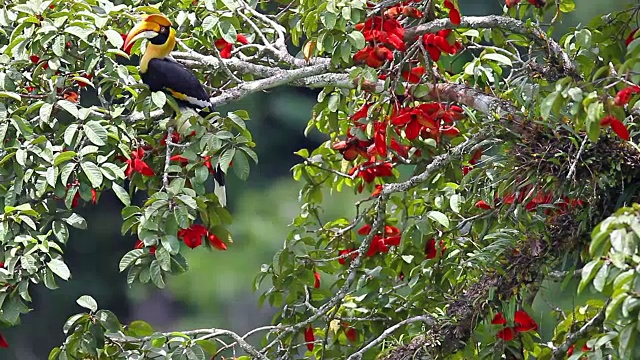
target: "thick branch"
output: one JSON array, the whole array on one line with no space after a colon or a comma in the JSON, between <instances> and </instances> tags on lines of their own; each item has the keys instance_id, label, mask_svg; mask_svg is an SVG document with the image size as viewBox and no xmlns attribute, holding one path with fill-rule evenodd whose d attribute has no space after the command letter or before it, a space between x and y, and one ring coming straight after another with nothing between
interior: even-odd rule
<instances>
[{"instance_id":1,"label":"thick branch","mask_svg":"<svg viewBox=\"0 0 640 360\"><path fill-rule=\"evenodd\" d=\"M449 19L439 19L407 29L405 33L405 41L413 41L417 35L436 32L444 29L467 28L479 29L484 28L499 28L514 33L524 35L538 44L544 49L551 58L556 59L566 75L578 79L581 77L577 71L575 64L556 41L548 37L545 32L535 25L529 25L523 22L509 17L494 15L487 16L474 16L462 17L460 25L455 25L451 23Z\"/></svg>"}]
</instances>

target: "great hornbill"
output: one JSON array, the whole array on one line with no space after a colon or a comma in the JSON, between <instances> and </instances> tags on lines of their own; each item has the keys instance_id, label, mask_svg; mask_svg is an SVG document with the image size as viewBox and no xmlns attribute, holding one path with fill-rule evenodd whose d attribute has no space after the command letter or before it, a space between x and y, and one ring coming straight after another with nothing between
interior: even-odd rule
<instances>
[{"instance_id":1,"label":"great hornbill","mask_svg":"<svg viewBox=\"0 0 640 360\"><path fill-rule=\"evenodd\" d=\"M202 115L213 111L214 107L210 100L209 96L193 72L174 60L170 55L176 44L175 29L173 29L171 21L161 14L151 14L143 17L141 22L131 29L124 42L123 49L128 52L136 41L143 39L148 39L148 44L139 64L139 70L142 81L149 86L151 91L163 91L175 98L180 105L196 109ZM225 174L218 165L213 173L214 181L214 192L222 206L226 206Z\"/></svg>"}]
</instances>

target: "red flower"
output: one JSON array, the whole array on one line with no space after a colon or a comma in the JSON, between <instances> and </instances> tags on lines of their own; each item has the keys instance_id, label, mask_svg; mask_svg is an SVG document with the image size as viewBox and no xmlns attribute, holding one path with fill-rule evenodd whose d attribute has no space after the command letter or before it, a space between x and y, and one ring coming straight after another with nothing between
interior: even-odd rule
<instances>
[{"instance_id":1,"label":"red flower","mask_svg":"<svg viewBox=\"0 0 640 360\"><path fill-rule=\"evenodd\" d=\"M472 157L469 162L471 165L475 165L481 158L482 154L483 156L483 151L480 147L480 149L478 149L473 153Z\"/></svg>"},{"instance_id":2,"label":"red flower","mask_svg":"<svg viewBox=\"0 0 640 360\"><path fill-rule=\"evenodd\" d=\"M306 343L307 348L309 351L313 351L315 339L314 332L313 328L310 326L305 330L304 334L304 338Z\"/></svg>"},{"instance_id":3,"label":"red flower","mask_svg":"<svg viewBox=\"0 0 640 360\"><path fill-rule=\"evenodd\" d=\"M450 137L455 137L459 135L460 135L460 130L458 129L454 126L445 126L440 128L440 132L444 135Z\"/></svg>"},{"instance_id":4,"label":"red flower","mask_svg":"<svg viewBox=\"0 0 640 360\"><path fill-rule=\"evenodd\" d=\"M181 238L186 245L192 249L196 248L202 244L202 237L208 235L208 229L202 225L198 224L193 224L187 229L180 229L177 234L178 238Z\"/></svg>"},{"instance_id":5,"label":"red flower","mask_svg":"<svg viewBox=\"0 0 640 360\"><path fill-rule=\"evenodd\" d=\"M614 104L618 106L623 106L627 104L630 100L633 95L636 94L640 93L640 86L634 85L635 86L630 86L623 89L618 92L614 100Z\"/></svg>"},{"instance_id":6,"label":"red flower","mask_svg":"<svg viewBox=\"0 0 640 360\"><path fill-rule=\"evenodd\" d=\"M567 356L570 357L573 353L574 351L575 345L576 344L572 345L571 346L567 351Z\"/></svg>"},{"instance_id":7,"label":"red flower","mask_svg":"<svg viewBox=\"0 0 640 360\"><path fill-rule=\"evenodd\" d=\"M475 205L475 207L486 210L488 210L492 208L491 205L487 204L484 200L479 200Z\"/></svg>"},{"instance_id":8,"label":"red flower","mask_svg":"<svg viewBox=\"0 0 640 360\"><path fill-rule=\"evenodd\" d=\"M606 115L601 121L601 126L606 127L610 126L613 131L617 136L623 140L627 141L631 138L628 130L624 124L618 119L612 115Z\"/></svg>"},{"instance_id":9,"label":"red flower","mask_svg":"<svg viewBox=\"0 0 640 360\"><path fill-rule=\"evenodd\" d=\"M382 45L374 46L367 46L356 53L353 57L353 59L356 64L365 63L369 66L374 68L378 68L384 64L386 60L393 61L393 52L384 46Z\"/></svg>"},{"instance_id":10,"label":"red flower","mask_svg":"<svg viewBox=\"0 0 640 360\"><path fill-rule=\"evenodd\" d=\"M343 324L346 338L351 342L355 342L357 339L357 334L355 328L349 326L348 323L345 323Z\"/></svg>"},{"instance_id":11,"label":"red flower","mask_svg":"<svg viewBox=\"0 0 640 360\"><path fill-rule=\"evenodd\" d=\"M81 76L89 80L90 80L94 77L93 76L92 74L87 74L85 73L81 75ZM87 85L86 83L79 81L75 81L77 85L81 88L86 87Z\"/></svg>"},{"instance_id":12,"label":"red flower","mask_svg":"<svg viewBox=\"0 0 640 360\"><path fill-rule=\"evenodd\" d=\"M421 78L424 74L426 69L422 66L417 66L419 67L414 67L412 68L408 71L403 71L401 75L407 81L411 83L419 83Z\"/></svg>"},{"instance_id":13,"label":"red flower","mask_svg":"<svg viewBox=\"0 0 640 360\"><path fill-rule=\"evenodd\" d=\"M220 51L220 57L226 59L231 58L231 53L233 49L233 44L229 43L223 39L219 39L214 42L215 47ZM241 34L237 34L236 38L236 42L240 43L244 45L249 43L246 37Z\"/></svg>"},{"instance_id":14,"label":"red flower","mask_svg":"<svg viewBox=\"0 0 640 360\"><path fill-rule=\"evenodd\" d=\"M5 338L2 334L1 332L0 335L0 347L4 348L8 348L9 347L8 343Z\"/></svg>"},{"instance_id":15,"label":"red flower","mask_svg":"<svg viewBox=\"0 0 640 360\"><path fill-rule=\"evenodd\" d=\"M537 324L524 310L519 310L515 312L514 321L516 325L515 330L518 332L535 331L539 328Z\"/></svg>"},{"instance_id":16,"label":"red flower","mask_svg":"<svg viewBox=\"0 0 640 360\"><path fill-rule=\"evenodd\" d=\"M507 8L509 8L513 7L519 3L521 1L519 0L506 0L506 4Z\"/></svg>"},{"instance_id":17,"label":"red flower","mask_svg":"<svg viewBox=\"0 0 640 360\"><path fill-rule=\"evenodd\" d=\"M374 181L376 177L384 177L393 176L393 171L392 173L393 166L390 162L376 163L374 158L372 157L370 160L360 165L355 167L350 170L349 175L354 174L357 170L358 174L356 175L362 177L365 182L369 183Z\"/></svg>"},{"instance_id":18,"label":"red flower","mask_svg":"<svg viewBox=\"0 0 640 360\"><path fill-rule=\"evenodd\" d=\"M97 204L97 193L96 189L92 188L91 191L91 200L92 204Z\"/></svg>"},{"instance_id":19,"label":"red flower","mask_svg":"<svg viewBox=\"0 0 640 360\"><path fill-rule=\"evenodd\" d=\"M144 243L140 240L138 240L134 247L136 249L140 249L145 248L145 247ZM155 246L150 246L149 249L151 254L155 254L156 248Z\"/></svg>"},{"instance_id":20,"label":"red flower","mask_svg":"<svg viewBox=\"0 0 640 360\"><path fill-rule=\"evenodd\" d=\"M318 272L314 272L314 277L315 281L314 284L314 288L316 288L316 289L320 287L320 274Z\"/></svg>"},{"instance_id":21,"label":"red flower","mask_svg":"<svg viewBox=\"0 0 640 360\"><path fill-rule=\"evenodd\" d=\"M638 28L637 28L633 30L626 39L625 42L625 44L628 46L634 39L635 41L635 36L638 30Z\"/></svg>"},{"instance_id":22,"label":"red flower","mask_svg":"<svg viewBox=\"0 0 640 360\"><path fill-rule=\"evenodd\" d=\"M586 343L585 344L582 348L581 351L584 352L588 352L592 350L590 347L588 347Z\"/></svg>"},{"instance_id":23,"label":"red flower","mask_svg":"<svg viewBox=\"0 0 640 360\"><path fill-rule=\"evenodd\" d=\"M491 324L501 325L505 325L508 323L501 312L498 312L494 317L491 322Z\"/></svg>"},{"instance_id":24,"label":"red flower","mask_svg":"<svg viewBox=\"0 0 640 360\"><path fill-rule=\"evenodd\" d=\"M528 2L532 5L533 5L537 8L543 7L545 5L545 1L543 0L528 0Z\"/></svg>"},{"instance_id":25,"label":"red flower","mask_svg":"<svg viewBox=\"0 0 640 360\"><path fill-rule=\"evenodd\" d=\"M371 197L377 197L381 192L383 188L383 186L378 184L378 185L375 186L375 190L372 192Z\"/></svg>"},{"instance_id":26,"label":"red flower","mask_svg":"<svg viewBox=\"0 0 640 360\"><path fill-rule=\"evenodd\" d=\"M350 255L347 257L343 257L339 259L338 260L339 263L343 265L346 263L346 259L349 257L353 260L354 259L357 257L358 253L356 249L344 249L339 251L339 256L342 256L348 254Z\"/></svg>"},{"instance_id":27,"label":"red flower","mask_svg":"<svg viewBox=\"0 0 640 360\"><path fill-rule=\"evenodd\" d=\"M36 64L40 61L40 57L36 55L31 55L30 58L31 62L35 64Z\"/></svg>"},{"instance_id":28,"label":"red flower","mask_svg":"<svg viewBox=\"0 0 640 360\"><path fill-rule=\"evenodd\" d=\"M131 158L126 160L127 166L125 173L126 177L131 177L135 171L145 176L154 176L155 174L151 168L141 159L145 156L145 151L143 147L139 147L131 153Z\"/></svg>"},{"instance_id":29,"label":"red flower","mask_svg":"<svg viewBox=\"0 0 640 360\"><path fill-rule=\"evenodd\" d=\"M369 18L363 23L358 24L355 26L356 30L362 31L366 41L369 42L379 43L391 46L400 51L405 51L406 47L403 40L404 36L404 28L397 19L391 18L386 18L382 16L374 16Z\"/></svg>"},{"instance_id":30,"label":"red flower","mask_svg":"<svg viewBox=\"0 0 640 360\"><path fill-rule=\"evenodd\" d=\"M214 234L210 233L208 233L208 239L211 245L215 248L219 250L227 250L227 247L225 243Z\"/></svg>"},{"instance_id":31,"label":"red flower","mask_svg":"<svg viewBox=\"0 0 640 360\"><path fill-rule=\"evenodd\" d=\"M510 341L514 339L516 332L511 328L507 327L498 332L496 336L501 339L505 341Z\"/></svg>"},{"instance_id":32,"label":"red flower","mask_svg":"<svg viewBox=\"0 0 640 360\"><path fill-rule=\"evenodd\" d=\"M457 45L451 45L447 39L452 30L441 30L435 34L431 33L424 34L422 40L424 45L433 61L437 61L440 59L441 53L445 53L451 55L457 53Z\"/></svg>"},{"instance_id":33,"label":"red flower","mask_svg":"<svg viewBox=\"0 0 640 360\"><path fill-rule=\"evenodd\" d=\"M365 224L358 230L358 234L363 235L367 235L370 233L371 229L371 225L367 224Z\"/></svg>"},{"instance_id":34,"label":"red flower","mask_svg":"<svg viewBox=\"0 0 640 360\"><path fill-rule=\"evenodd\" d=\"M361 119L363 119L367 117L368 112L369 108L372 105L369 103L365 103L362 107L351 116L351 120L355 122Z\"/></svg>"},{"instance_id":35,"label":"red flower","mask_svg":"<svg viewBox=\"0 0 640 360\"><path fill-rule=\"evenodd\" d=\"M180 142L180 135L179 133L174 131L172 134L171 142L175 144ZM161 139L160 144L162 146L166 146L167 134L164 134L163 138Z\"/></svg>"},{"instance_id":36,"label":"red flower","mask_svg":"<svg viewBox=\"0 0 640 360\"><path fill-rule=\"evenodd\" d=\"M451 22L455 25L459 25L461 21L460 13L459 12L454 5L450 0L445 0L444 2L444 6L449 9L449 17Z\"/></svg>"},{"instance_id":37,"label":"red flower","mask_svg":"<svg viewBox=\"0 0 640 360\"><path fill-rule=\"evenodd\" d=\"M402 14L407 17L412 18L421 18L423 17L423 13L421 11L414 7L409 6L405 6L402 10Z\"/></svg>"},{"instance_id":38,"label":"red flower","mask_svg":"<svg viewBox=\"0 0 640 360\"><path fill-rule=\"evenodd\" d=\"M189 160L186 158L180 155L173 155L170 159L170 161L174 161L178 162L183 166L189 163Z\"/></svg>"},{"instance_id":39,"label":"red flower","mask_svg":"<svg viewBox=\"0 0 640 360\"><path fill-rule=\"evenodd\" d=\"M425 245L425 257L428 259L432 259L437 257L439 251L438 248L439 246L440 250L441 255L443 255L446 250L446 246L443 240L440 240L436 245L436 240L432 237Z\"/></svg>"}]
</instances>

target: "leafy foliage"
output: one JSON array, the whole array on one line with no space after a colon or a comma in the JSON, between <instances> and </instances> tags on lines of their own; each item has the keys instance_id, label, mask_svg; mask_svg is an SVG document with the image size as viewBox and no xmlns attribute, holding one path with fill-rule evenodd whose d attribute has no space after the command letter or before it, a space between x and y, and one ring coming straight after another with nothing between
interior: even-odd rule
<instances>
[{"instance_id":1,"label":"leafy foliage","mask_svg":"<svg viewBox=\"0 0 640 360\"><path fill-rule=\"evenodd\" d=\"M539 26L575 9L574 1L506 1L503 16L464 17L464 4L448 0L420 2L302 1L289 4L246 2L242 0L166 1L151 5L88 0L65 3L32 0L16 2L0 9L0 98L0 197L4 203L0 223L1 258L0 323L15 326L30 303L29 285L43 282L50 290L57 287L55 276L68 281L72 274L62 258L71 227L86 229L87 223L74 209L84 203L97 203L102 192L111 189L122 202L122 233L136 234L140 242L119 261L128 283L140 282L164 288L166 276L188 271L180 242L194 249L203 243L223 251L233 241L227 228L233 218L211 191L211 177L216 166L244 181L250 174L250 159L257 163L252 134L246 129L247 111L203 116L180 108L172 95L152 91L140 83L135 61L122 49L123 35L140 13L163 13L172 19L181 39L175 59L196 70L217 105L284 84L322 89L305 132L318 131L328 139L318 148L298 150L301 161L292 168L293 178L301 183L300 209L283 246L255 278L255 287L268 286L260 301L279 309L272 324L241 336L229 330L213 329L160 333L141 320L125 325L88 295L77 300L88 312L72 316L62 328L68 339L51 353L49 359L87 358L134 359L138 358L205 359L236 348L255 358L408 358L419 355L459 358L563 358L638 357L638 215L640 152L637 145L638 43L628 25L640 9L636 6L570 31L557 43ZM576 268L582 277L577 292L595 291L569 314L559 312L553 337L539 333L540 310L531 306L543 281L555 278L572 283ZM354 218L328 218L322 210L335 191L360 193ZM246 342L247 335L264 333L260 347ZM131 201L135 193L145 193L142 204ZM145 48L136 44L134 54Z\"/></svg>"}]
</instances>

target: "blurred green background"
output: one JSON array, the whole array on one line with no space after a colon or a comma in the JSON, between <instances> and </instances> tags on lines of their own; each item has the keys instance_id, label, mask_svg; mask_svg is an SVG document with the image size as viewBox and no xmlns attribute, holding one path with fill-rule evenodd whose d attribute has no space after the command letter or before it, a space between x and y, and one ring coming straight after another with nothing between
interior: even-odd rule
<instances>
[{"instance_id":1,"label":"blurred green background","mask_svg":"<svg viewBox=\"0 0 640 360\"><path fill-rule=\"evenodd\" d=\"M63 341L62 325L69 316L82 310L74 302L80 295L89 294L97 300L101 308L112 309L124 323L139 319L145 320L159 330L192 329L202 327L226 327L242 333L256 326L270 323L273 311L267 307L257 308L258 293L252 291L252 282L262 263L269 263L273 255L283 244L291 220L298 212L297 190L300 186L291 179L289 170L299 159L293 152L305 147L312 149L325 139L318 132L305 139L302 133L311 114L317 93L305 89L281 88L249 97L220 110L247 109L252 116L248 125L254 136L260 163L252 168L249 181L243 182L229 174L228 186L230 210L235 218L231 229L235 240L226 252L210 251L204 248L184 249L192 271L183 275L167 279L167 289L160 291L150 285L127 288L125 275L118 273L118 262L122 255L134 246L136 238L120 236L120 204L111 193L102 194L99 206L86 206L82 212L89 224L89 231L73 233L66 250L66 258L74 277L54 292L40 287L33 291L33 311L24 317L22 326L2 330L11 345L10 349L0 351L0 359L23 360L46 359L49 350ZM579 23L584 23L596 15L621 9L634 1L577 0L577 11L563 18L563 24L555 30L559 33ZM504 0L460 0L463 15L501 14ZM328 201L324 216L347 215L352 209L352 195L341 194ZM568 288L563 297L569 308L574 300ZM543 321L541 331L549 333L553 328Z\"/></svg>"}]
</instances>

